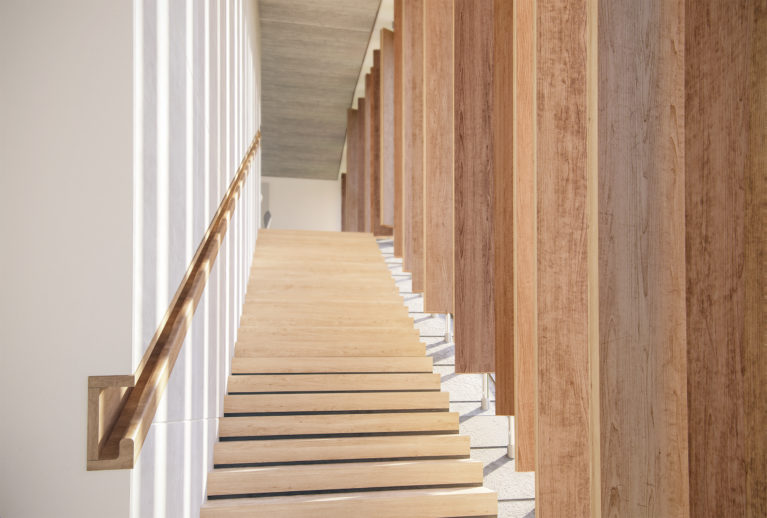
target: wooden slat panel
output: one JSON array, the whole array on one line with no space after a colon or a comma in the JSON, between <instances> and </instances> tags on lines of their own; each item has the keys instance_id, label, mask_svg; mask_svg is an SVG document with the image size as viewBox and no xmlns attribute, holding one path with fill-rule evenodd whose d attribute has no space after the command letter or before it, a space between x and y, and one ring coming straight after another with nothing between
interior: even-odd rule
<instances>
[{"instance_id":1,"label":"wooden slat panel","mask_svg":"<svg viewBox=\"0 0 767 518\"><path fill-rule=\"evenodd\" d=\"M587 86L587 0L537 0L537 79L537 134L536 138L538 258L538 356L536 495L536 515L545 518L564 516L601 516L592 506L591 463L591 403L588 344L589 339L587 205Z\"/></svg>"},{"instance_id":2,"label":"wooden slat panel","mask_svg":"<svg viewBox=\"0 0 767 518\"><path fill-rule=\"evenodd\" d=\"M423 44L424 66L424 89L428 94L424 96L424 193L423 197L424 213L424 311L432 313L453 313L454 260L453 239L453 145L453 0L424 0L424 40Z\"/></svg>"},{"instance_id":3,"label":"wooden slat panel","mask_svg":"<svg viewBox=\"0 0 767 518\"><path fill-rule=\"evenodd\" d=\"M417 516L421 518L442 518L446 516L475 516L479 517L496 516L498 509L497 494L484 488L459 488L457 489L439 489L384 491L314 495L310 496L275 497L252 499L247 498L230 500L208 501L201 510L201 518L226 518L246 516L256 518L271 518L275 516L289 516L293 518L314 518L318 516L339 517L357 517L374 516L378 518L400 518L404 516Z\"/></svg>"},{"instance_id":4,"label":"wooden slat panel","mask_svg":"<svg viewBox=\"0 0 767 518\"><path fill-rule=\"evenodd\" d=\"M365 224L367 207L366 200L367 170L365 165L367 153L366 144L367 110L364 98L359 98L357 104L357 119L355 128L356 148L356 170L358 174L356 181L356 200L357 207L356 232L365 232L366 228Z\"/></svg>"},{"instance_id":5,"label":"wooden slat panel","mask_svg":"<svg viewBox=\"0 0 767 518\"><path fill-rule=\"evenodd\" d=\"M358 154L360 151L358 146L359 140L357 135L358 127L358 110L352 109L347 109L347 161L346 186L344 198L345 202L345 214L343 218L345 227L344 230L348 232L358 232L359 198L359 191L358 182L362 179L362 174L358 168Z\"/></svg>"},{"instance_id":6,"label":"wooden slat panel","mask_svg":"<svg viewBox=\"0 0 767 518\"><path fill-rule=\"evenodd\" d=\"M347 231L349 227L348 224L346 212L347 212L347 202L346 198L347 184L347 174L345 173L341 175L341 213L342 231Z\"/></svg>"},{"instance_id":7,"label":"wooden slat panel","mask_svg":"<svg viewBox=\"0 0 767 518\"><path fill-rule=\"evenodd\" d=\"M537 258L536 213L535 128L536 106L534 95L535 87L535 50L534 39L536 19L533 2L514 2L515 52L514 56L515 78L513 93L515 97L514 116L515 125L513 143L514 175L514 204L513 225L516 242L514 249L514 390L515 470L520 471L535 471L536 436L535 425L536 351L537 343ZM499 382L501 388L496 387L496 408L498 412L498 392L503 391L503 379Z\"/></svg>"},{"instance_id":8,"label":"wooden slat panel","mask_svg":"<svg viewBox=\"0 0 767 518\"><path fill-rule=\"evenodd\" d=\"M394 219L393 240L394 256L400 258L404 256L404 221L403 150L404 144L403 81L403 41L404 31L403 6L404 0L394 0L394 137Z\"/></svg>"},{"instance_id":9,"label":"wooden slat panel","mask_svg":"<svg viewBox=\"0 0 767 518\"><path fill-rule=\"evenodd\" d=\"M514 132L514 102L513 61L514 33L509 27L514 27L514 3L503 0L494 0L493 11L493 111L492 115L493 135L493 225L494 253L492 267L494 271L493 277L495 328L496 415L515 415L515 338L514 329L515 295L514 180L513 168ZM534 390L521 396L529 400L533 398ZM524 359L530 362L535 357L529 356ZM535 363L529 363L528 368L532 369Z\"/></svg>"},{"instance_id":10,"label":"wooden slat panel","mask_svg":"<svg viewBox=\"0 0 767 518\"><path fill-rule=\"evenodd\" d=\"M374 65L371 71L371 88L368 102L370 106L371 122L371 187L371 206L370 210L371 228L375 236L382 236L391 235L391 228L381 224L382 215L382 181L381 160L382 148L381 125L382 112L381 105L381 51L378 49L373 51Z\"/></svg>"},{"instance_id":11,"label":"wooden slat panel","mask_svg":"<svg viewBox=\"0 0 767 518\"><path fill-rule=\"evenodd\" d=\"M684 46L684 1L664 1L662 10L628 0L600 4L598 15L599 37L587 51L598 58L598 85L588 80L589 89L598 86L597 106L591 105L590 114L598 113L596 134L591 126L587 138L598 138L597 150L588 149L588 226L598 221L598 268L594 269L592 244L589 249L589 300L598 299L598 342L590 335L591 372L599 372L599 393L591 392L591 426L598 426L599 446L592 444L592 462L598 458L601 474L592 481L594 492L601 491L600 502L592 501L592 509L601 508L601 516L689 516L687 468L685 301L684 188L684 149L679 139L684 133L683 119L674 112L684 106L684 53L677 51ZM560 486L561 468L559 464L550 477ZM588 313L590 334L597 322L597 314ZM573 167L560 168L560 174L572 175ZM580 373L581 383L590 383L587 374ZM573 433L560 422L561 433ZM597 71L589 68L587 74L594 77ZM573 345L573 335L563 338ZM590 231L588 239L593 244L595 237Z\"/></svg>"},{"instance_id":12,"label":"wooden slat panel","mask_svg":"<svg viewBox=\"0 0 767 518\"><path fill-rule=\"evenodd\" d=\"M492 62L493 58L492 31L487 29L492 26L493 2L473 2L469 0L455 0L455 7L455 188L455 322L456 372L494 372L495 313L493 303L493 274L494 242L492 233L493 151L492 103Z\"/></svg>"},{"instance_id":13,"label":"wooden slat panel","mask_svg":"<svg viewBox=\"0 0 767 518\"><path fill-rule=\"evenodd\" d=\"M395 176L394 123L395 106L394 101L394 70L395 64L394 33L387 29L382 29L381 33L379 98L380 112L380 189L381 197L380 224L394 227L395 193Z\"/></svg>"},{"instance_id":14,"label":"wooden slat panel","mask_svg":"<svg viewBox=\"0 0 767 518\"><path fill-rule=\"evenodd\" d=\"M423 195L423 14L423 0L407 0L404 5L404 23L403 70L405 85L403 91L404 131L404 155L405 229L405 251L404 266L412 275L412 292L422 292L424 288Z\"/></svg>"},{"instance_id":15,"label":"wooden slat panel","mask_svg":"<svg viewBox=\"0 0 767 518\"><path fill-rule=\"evenodd\" d=\"M365 95L364 108L365 112L364 131L364 184L363 188L364 192L363 196L364 200L364 225L363 230L366 232L372 232L371 221L372 215L371 211L372 203L371 193L372 179L372 155L373 151L372 144L372 128L373 114L372 110L373 104L371 100L372 90L372 77L369 72L365 78Z\"/></svg>"},{"instance_id":16,"label":"wooden slat panel","mask_svg":"<svg viewBox=\"0 0 767 518\"><path fill-rule=\"evenodd\" d=\"M767 3L760 1L732 3L700 2L686 10L685 82L686 86L685 122L687 299L690 503L690 516L767 516L767 405L766 302L765 228L767 224L766 158L767 138L766 95Z\"/></svg>"}]
</instances>

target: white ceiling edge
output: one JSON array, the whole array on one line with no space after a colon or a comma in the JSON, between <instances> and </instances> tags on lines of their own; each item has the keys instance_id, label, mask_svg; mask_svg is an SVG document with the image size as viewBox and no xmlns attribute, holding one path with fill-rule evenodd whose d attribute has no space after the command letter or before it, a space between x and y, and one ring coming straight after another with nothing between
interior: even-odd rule
<instances>
[{"instance_id":1,"label":"white ceiling edge","mask_svg":"<svg viewBox=\"0 0 767 518\"><path fill-rule=\"evenodd\" d=\"M394 20L394 0L381 0L375 22L372 29L365 55L362 62L358 79L349 108L356 109L358 99L365 96L365 76L373 66L373 56L374 50L380 49L381 29L385 29L393 30ZM347 168L346 157L348 133L342 151L338 175L338 180L345 173Z\"/></svg>"}]
</instances>

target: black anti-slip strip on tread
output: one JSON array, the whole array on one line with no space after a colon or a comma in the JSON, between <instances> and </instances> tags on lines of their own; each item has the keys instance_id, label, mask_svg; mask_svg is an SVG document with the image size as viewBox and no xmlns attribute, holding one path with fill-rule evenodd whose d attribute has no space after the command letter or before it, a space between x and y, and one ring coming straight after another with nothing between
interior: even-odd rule
<instances>
[{"instance_id":1,"label":"black anti-slip strip on tread","mask_svg":"<svg viewBox=\"0 0 767 518\"><path fill-rule=\"evenodd\" d=\"M396 436L440 435L459 435L458 429L450 429L448 430L413 431L391 432L371 432L353 433L301 434L281 435L247 436L235 436L219 437L220 442L231 441L262 440L289 439L335 438L354 437Z\"/></svg>"},{"instance_id":2,"label":"black anti-slip strip on tread","mask_svg":"<svg viewBox=\"0 0 767 518\"><path fill-rule=\"evenodd\" d=\"M428 408L424 409L411 409L355 410L339 410L317 411L296 411L274 412L225 412L223 417L252 417L275 416L321 415L337 415L360 414L375 414L398 413L413 413L417 412L421 413L430 412L450 412L447 408Z\"/></svg>"},{"instance_id":3,"label":"black anti-slip strip on tread","mask_svg":"<svg viewBox=\"0 0 767 518\"><path fill-rule=\"evenodd\" d=\"M392 457L370 458L345 459L312 460L277 462L214 464L214 469L238 468L255 467L267 467L301 465L336 464L342 464L364 462L385 462L408 461L435 460L459 460L470 459L470 455L465 455L426 456L416 457Z\"/></svg>"},{"instance_id":4,"label":"black anti-slip strip on tread","mask_svg":"<svg viewBox=\"0 0 767 518\"><path fill-rule=\"evenodd\" d=\"M466 483L464 484L440 484L409 486L393 486L362 488L353 488L299 491L280 492L268 493L255 493L224 495L218 495L208 496L208 500L215 500L245 498L258 498L276 496L291 496L340 493L358 493L381 491L408 490L451 488L459 488L482 487L482 483Z\"/></svg>"}]
</instances>

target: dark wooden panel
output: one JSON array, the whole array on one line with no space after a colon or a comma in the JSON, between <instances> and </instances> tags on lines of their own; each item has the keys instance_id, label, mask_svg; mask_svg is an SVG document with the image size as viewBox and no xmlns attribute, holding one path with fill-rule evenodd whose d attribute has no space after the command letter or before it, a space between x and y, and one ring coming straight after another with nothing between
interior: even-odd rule
<instances>
[{"instance_id":1,"label":"dark wooden panel","mask_svg":"<svg viewBox=\"0 0 767 518\"><path fill-rule=\"evenodd\" d=\"M364 98L358 98L357 107L357 116L355 138L356 136L356 167L357 175L355 184L357 202L356 231L361 232L366 232L366 208L368 205L366 201L366 175L367 171L366 166L366 156L367 151L366 146L367 108Z\"/></svg>"},{"instance_id":2,"label":"dark wooden panel","mask_svg":"<svg viewBox=\"0 0 767 518\"><path fill-rule=\"evenodd\" d=\"M344 197L345 208L343 220L344 222L344 230L358 232L359 201L359 195L360 189L357 185L362 178L362 174L359 168L359 159L358 154L360 153L358 131L358 110L352 109L347 109L347 158L346 187Z\"/></svg>"},{"instance_id":3,"label":"dark wooden panel","mask_svg":"<svg viewBox=\"0 0 767 518\"><path fill-rule=\"evenodd\" d=\"M600 515L590 506L593 489L591 481L592 450L591 395L589 377L588 237L587 190L587 41L587 0L537 0L537 54L536 63L537 117L536 159L537 177L538 340L536 490L536 516L550 518L563 516L584 517Z\"/></svg>"},{"instance_id":4,"label":"dark wooden panel","mask_svg":"<svg viewBox=\"0 0 767 518\"><path fill-rule=\"evenodd\" d=\"M454 261L453 236L454 232L453 217L453 149L454 145L453 120L453 0L424 0L424 40L423 44L424 62L424 88L428 95L424 95L424 196L424 296L423 303L424 311L431 313L453 313Z\"/></svg>"},{"instance_id":5,"label":"dark wooden panel","mask_svg":"<svg viewBox=\"0 0 767 518\"><path fill-rule=\"evenodd\" d=\"M455 154L454 177L455 215L455 326L456 372L494 372L495 314L493 300L493 275L494 241L492 233L493 217L493 129L492 125L493 87L492 77L493 39L492 24L493 2L474 2L470 0L456 0L454 12L455 64Z\"/></svg>"},{"instance_id":6,"label":"dark wooden panel","mask_svg":"<svg viewBox=\"0 0 767 518\"><path fill-rule=\"evenodd\" d=\"M394 135L394 220L393 239L394 257L404 257L404 203L403 180L403 148L404 144L403 135L403 41L404 32L403 6L404 0L394 0Z\"/></svg>"},{"instance_id":7,"label":"dark wooden panel","mask_svg":"<svg viewBox=\"0 0 767 518\"><path fill-rule=\"evenodd\" d=\"M372 76L368 72L365 79L365 111L364 134L364 165L365 169L364 178L364 232L373 232L371 224L372 218L371 214L372 201L371 197L372 173L372 159L371 157L373 150L371 146L372 142L372 122L373 118L371 109L372 107L371 97L372 91Z\"/></svg>"},{"instance_id":8,"label":"dark wooden panel","mask_svg":"<svg viewBox=\"0 0 767 518\"><path fill-rule=\"evenodd\" d=\"M423 24L423 0L407 0L404 5L404 26L405 30L403 52L404 87L403 91L404 121L404 155L405 229L405 267L412 275L412 291L422 293L424 282L423 204Z\"/></svg>"},{"instance_id":9,"label":"dark wooden panel","mask_svg":"<svg viewBox=\"0 0 767 518\"><path fill-rule=\"evenodd\" d=\"M599 393L592 393L592 425L599 423L599 447L593 444L592 459L598 458L601 472L593 487L601 491L601 515L628 517L689 517L687 474L686 378L684 228L684 179L683 118L677 115L684 110L684 53L677 51L684 46L684 1L676 0L649 2L619 1L599 3L597 50L593 55L598 55L597 160L589 156L589 198L597 187L597 207L589 206L588 225L598 220L598 272L589 264L589 298L594 297L593 276L598 275L598 345L591 336L590 347L599 367L592 362L590 369L599 373ZM557 482L562 473L559 465L552 475ZM590 331L597 315L589 314Z\"/></svg>"},{"instance_id":10,"label":"dark wooden panel","mask_svg":"<svg viewBox=\"0 0 767 518\"><path fill-rule=\"evenodd\" d=\"M347 231L349 230L347 218L347 201L346 197L347 193L347 173L341 175L341 213L342 231Z\"/></svg>"},{"instance_id":11,"label":"dark wooden panel","mask_svg":"<svg viewBox=\"0 0 767 518\"><path fill-rule=\"evenodd\" d=\"M534 45L535 15L533 2L514 2L515 52L514 56L515 80L513 87L513 94L515 98L513 152L514 167L513 226L516 243L514 247L514 388L515 470L520 471L535 471L535 403L537 331L536 327L537 303L536 207L535 152L535 118L534 79L535 49ZM503 391L502 380L500 389L496 386L496 412L498 412L498 393ZM496 361L501 362L497 354Z\"/></svg>"},{"instance_id":12,"label":"dark wooden panel","mask_svg":"<svg viewBox=\"0 0 767 518\"><path fill-rule=\"evenodd\" d=\"M382 181L381 160L382 150L381 123L382 112L381 105L381 51L378 49L373 51L374 65L371 71L371 91L367 101L370 106L371 124L371 144L371 183L370 187L371 205L370 211L372 233L377 236L391 235L391 227L385 226L381 223L382 205Z\"/></svg>"},{"instance_id":13,"label":"dark wooden panel","mask_svg":"<svg viewBox=\"0 0 767 518\"><path fill-rule=\"evenodd\" d=\"M514 3L503 0L493 0L493 111L492 117L493 131L493 226L494 252L493 263L495 328L496 415L514 415L515 389L514 302L514 187L513 164L514 134L513 35L513 15Z\"/></svg>"},{"instance_id":14,"label":"dark wooden panel","mask_svg":"<svg viewBox=\"0 0 767 518\"><path fill-rule=\"evenodd\" d=\"M380 224L394 227L395 193L395 181L394 118L395 111L394 96L394 72L395 62L394 33L386 29L381 29L381 55L379 91L380 115L380 147L381 151L380 170L380 179L381 205Z\"/></svg>"},{"instance_id":15,"label":"dark wooden panel","mask_svg":"<svg viewBox=\"0 0 767 518\"><path fill-rule=\"evenodd\" d=\"M767 5L764 1L724 2L705 1L687 4L685 58L686 90L685 121L687 305L690 477L690 516L767 516L767 461L765 457L765 380L767 373L765 346L765 203L765 124L765 20Z\"/></svg>"}]
</instances>

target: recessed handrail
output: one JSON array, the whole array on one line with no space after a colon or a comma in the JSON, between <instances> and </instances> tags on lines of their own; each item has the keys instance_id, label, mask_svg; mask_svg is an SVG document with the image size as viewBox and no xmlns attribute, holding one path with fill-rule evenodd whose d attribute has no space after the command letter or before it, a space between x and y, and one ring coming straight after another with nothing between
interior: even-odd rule
<instances>
[{"instance_id":1,"label":"recessed handrail","mask_svg":"<svg viewBox=\"0 0 767 518\"><path fill-rule=\"evenodd\" d=\"M131 375L103 376L90 376L88 382L88 419L87 470L133 469L150 427L187 332L225 235L238 198L250 169L249 164L259 148L261 134L258 130L202 240L170 305L135 372Z\"/></svg>"}]
</instances>

